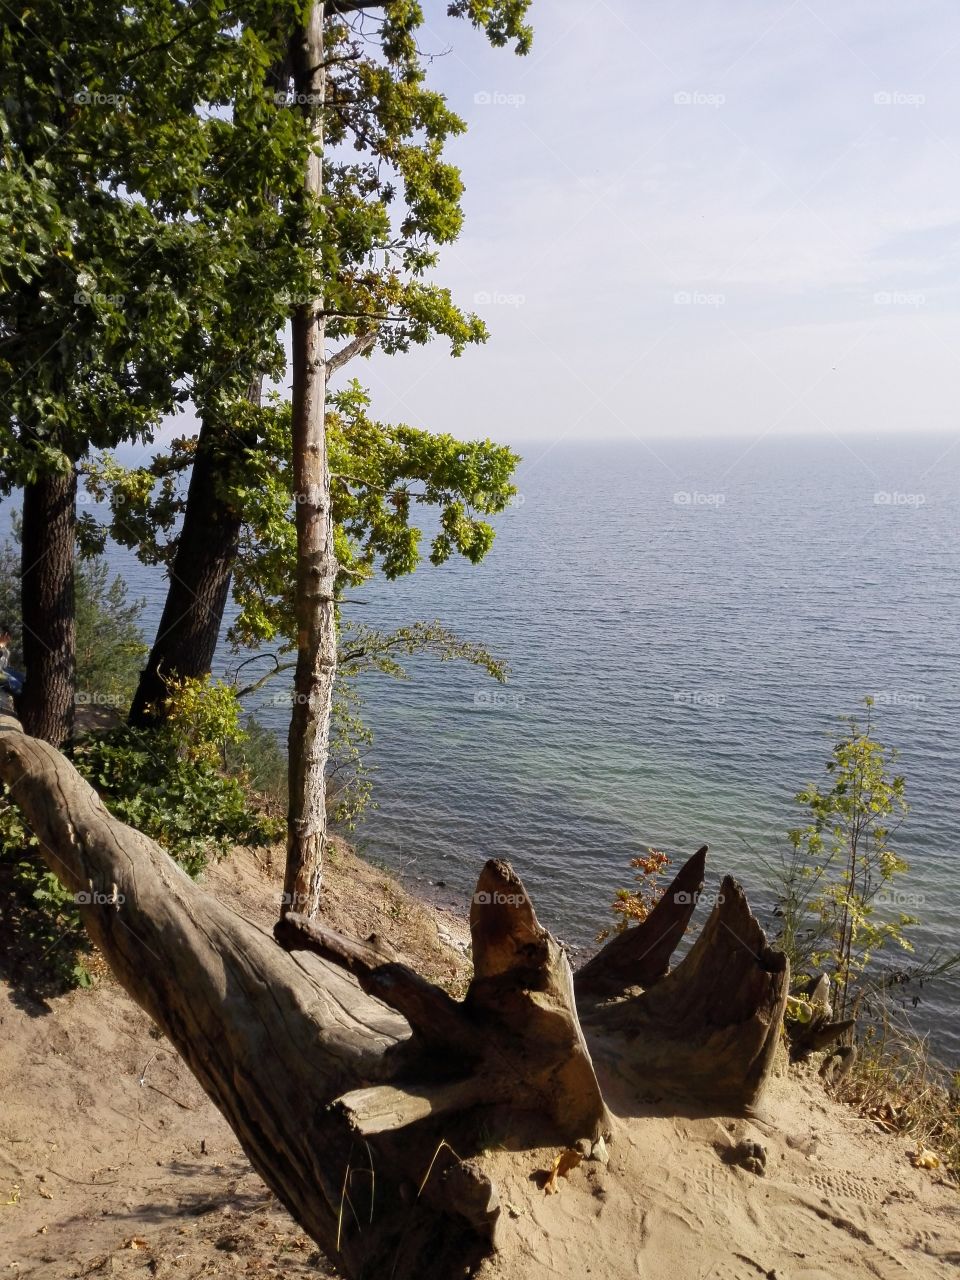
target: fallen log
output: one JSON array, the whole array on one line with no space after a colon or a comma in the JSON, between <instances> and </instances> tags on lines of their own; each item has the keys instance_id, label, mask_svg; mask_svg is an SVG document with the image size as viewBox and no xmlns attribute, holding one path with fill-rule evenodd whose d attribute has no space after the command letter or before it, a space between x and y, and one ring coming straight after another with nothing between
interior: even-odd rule
<instances>
[{"instance_id":1,"label":"fallen log","mask_svg":"<svg viewBox=\"0 0 960 1280\"><path fill-rule=\"evenodd\" d=\"M167 1035L230 1125L252 1163L295 1218L348 1276L390 1275L396 1280L458 1276L492 1251L503 1225L497 1190L479 1160L491 1122L505 1120L535 1144L593 1142L616 1131L593 1066L628 1080L637 1098L659 1089L704 1106L741 1110L754 1104L769 1073L789 978L785 958L769 948L739 886L729 880L698 940L675 970L666 968L693 910L703 879L703 849L679 872L677 893L692 895L662 910L656 932L615 942L575 980L562 948L538 920L522 882L509 865L495 859L483 867L470 910L474 973L462 1002L417 975L380 940L350 940L323 925L288 914L272 934L231 911L191 881L156 843L111 816L96 793L54 747L24 735L18 721L0 716L0 776L40 841L40 855L78 899L82 921L122 985ZM581 1025L576 996L582 989L586 1012Z\"/></svg>"}]
</instances>

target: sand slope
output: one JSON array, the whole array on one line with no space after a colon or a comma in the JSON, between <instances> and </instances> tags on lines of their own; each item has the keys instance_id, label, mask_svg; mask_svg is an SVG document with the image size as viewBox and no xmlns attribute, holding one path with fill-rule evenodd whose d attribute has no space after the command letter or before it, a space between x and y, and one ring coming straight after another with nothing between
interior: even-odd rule
<instances>
[{"instance_id":1,"label":"sand slope","mask_svg":"<svg viewBox=\"0 0 960 1280\"><path fill-rule=\"evenodd\" d=\"M618 1120L608 1166L586 1160L563 1181L558 1195L545 1195L537 1176L558 1152L492 1150L483 1158L499 1184L507 1215L502 1253L482 1268L486 1280L545 1280L549 1277L648 1280L826 1280L960 1277L960 1197L935 1174L911 1168L904 1139L884 1135L825 1095L815 1074L792 1072L773 1081L761 1120L751 1122L638 1114ZM332 1275L331 1269L250 1168L231 1133L175 1054L113 981L106 977L94 992L78 992L41 1006L7 983L0 986L0 1203L0 1259L0 1276L62 1280L83 1276L235 1277ZM412 899L381 873L342 851L328 878L326 908L339 926L357 933L383 932L417 960L420 971L453 985L462 969L463 922ZM211 873L210 888L254 919L272 919L277 868L243 851ZM744 1137L766 1148L765 1177L724 1162L724 1155Z\"/></svg>"}]
</instances>

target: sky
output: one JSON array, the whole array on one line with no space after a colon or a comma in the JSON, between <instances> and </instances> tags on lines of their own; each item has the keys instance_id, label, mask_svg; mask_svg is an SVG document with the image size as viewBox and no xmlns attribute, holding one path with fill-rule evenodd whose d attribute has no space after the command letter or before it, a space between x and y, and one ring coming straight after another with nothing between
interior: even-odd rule
<instances>
[{"instance_id":1,"label":"sky","mask_svg":"<svg viewBox=\"0 0 960 1280\"><path fill-rule=\"evenodd\" d=\"M425 0L430 19L421 47L435 54L429 76L470 126L448 151L466 182L464 233L444 250L436 278L490 326L489 343L454 360L440 341L412 354L353 362L345 373L369 385L378 415L460 435L516 442L634 437L921 431L957 432L960 226L960 9L938 0L686 0L533 0L534 47L526 58L491 48L463 23L446 19L444 0Z\"/></svg>"}]
</instances>

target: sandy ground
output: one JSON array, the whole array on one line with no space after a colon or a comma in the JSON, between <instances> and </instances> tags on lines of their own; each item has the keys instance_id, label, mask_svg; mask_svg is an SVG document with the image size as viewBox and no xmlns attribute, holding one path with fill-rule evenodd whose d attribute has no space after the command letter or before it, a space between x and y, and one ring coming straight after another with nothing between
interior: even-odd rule
<instances>
[{"instance_id":1,"label":"sandy ground","mask_svg":"<svg viewBox=\"0 0 960 1280\"><path fill-rule=\"evenodd\" d=\"M580 1280L587 1275L600 1280L824 1280L960 1278L960 1196L936 1174L910 1167L910 1142L882 1133L826 1096L815 1074L792 1072L773 1081L758 1122L686 1118L622 1108L606 1163L585 1160L547 1196L538 1172L549 1168L557 1151L513 1151L509 1134L483 1158L499 1185L505 1212L502 1252L482 1268L488 1280ZM9 984L0 984L0 1276L63 1280L80 1276L236 1277L322 1277L336 1274L251 1169L228 1128L149 1020L106 975L95 989L40 1003ZM416 960L418 970L456 992L463 986L465 929L459 917L412 899L382 873L340 849L327 874L325 910L337 927L361 936L378 931ZM207 887L254 919L272 920L279 868L243 850L210 872ZM732 1148L744 1137L763 1145L767 1165L763 1177L727 1162Z\"/></svg>"}]
</instances>

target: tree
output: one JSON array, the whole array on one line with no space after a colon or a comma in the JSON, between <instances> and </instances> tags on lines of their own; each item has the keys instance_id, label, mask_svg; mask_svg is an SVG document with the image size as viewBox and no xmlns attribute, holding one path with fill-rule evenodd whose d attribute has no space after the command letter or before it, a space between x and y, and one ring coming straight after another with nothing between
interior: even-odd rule
<instances>
[{"instance_id":1,"label":"tree","mask_svg":"<svg viewBox=\"0 0 960 1280\"><path fill-rule=\"evenodd\" d=\"M481 321L456 309L447 291L424 281L436 258L436 247L455 239L462 224L460 174L442 158L446 140L464 129L463 123L425 83L424 61L415 39L424 17L418 5L328 4L326 8L323 128L327 141L315 236L304 240L297 220L304 142L286 140L282 171L269 174L270 215L255 199L260 219L246 226L247 247L238 251L244 270L222 272L224 296L220 317L207 336L193 386L201 427L189 464L193 467L182 527L167 553L171 579L164 613L132 710L133 722L146 723L160 716L165 678L202 675L211 668L252 482L245 469L246 450L263 446L256 413L249 408L262 374L278 371L276 339L292 300L313 296L322 285L326 337L339 345L326 364L330 372L377 347L393 354L441 335L455 353L486 336ZM260 148L260 132L276 128L262 113L291 118L304 108L303 94L289 88L290 61L276 60L267 81L240 82L231 111L231 156ZM451 6L450 12L485 30L495 45L512 40L521 52L530 45L523 0ZM245 162L211 170L206 197L216 205L250 204L250 166ZM112 535L149 557L153 539L122 505L114 513ZM278 17L270 36L257 34L256 21L244 34L253 45L261 42L260 65L278 56L283 25ZM263 221L284 229L277 237L263 236ZM312 246L318 262L306 262L300 251ZM383 17L367 17L373 9L384 9ZM355 24L372 21L372 31Z\"/></svg>"},{"instance_id":2,"label":"tree","mask_svg":"<svg viewBox=\"0 0 960 1280\"><path fill-rule=\"evenodd\" d=\"M904 777L888 773L895 755L872 737L871 698L866 698L867 720L862 726L855 717L843 718L844 732L836 737L826 768L832 784L827 790L812 783L797 794L796 801L808 810L810 822L789 832L791 852L780 897L784 946L797 970L827 967L834 981L834 1011L842 1018L850 1008L852 992L874 953L892 941L908 951L913 949L904 932L917 918L898 910L886 920L875 913L896 877L909 870L906 862L889 843L907 812Z\"/></svg>"},{"instance_id":3,"label":"tree","mask_svg":"<svg viewBox=\"0 0 960 1280\"><path fill-rule=\"evenodd\" d=\"M622 1106L656 1097L662 1109L729 1116L749 1112L760 1098L777 1050L789 980L787 957L769 948L738 884L727 876L709 918L684 960L668 972L670 955L689 924L703 881L704 849L685 865L645 921L617 935L582 973L572 977L564 952L538 920L520 879L505 862L490 861L480 875L470 912L474 973L466 999L457 1002L406 967L380 938L361 943L289 913L271 935L232 912L193 884L152 841L108 815L98 798L54 748L29 737L9 717L0 721L0 776L39 837L41 855L74 894L82 895L80 916L122 984L167 1035L225 1117L260 1175L347 1277L390 1275L397 1280L448 1280L493 1251L506 1221L484 1152L491 1125L508 1127L520 1154L546 1144L582 1142L599 1154L619 1126L605 1104L604 1090L616 1090Z\"/></svg>"},{"instance_id":4,"label":"tree","mask_svg":"<svg viewBox=\"0 0 960 1280\"><path fill-rule=\"evenodd\" d=\"M5 12L0 29L0 81L4 146L0 172L0 481L4 490L24 486L24 713L30 726L56 742L70 734L73 704L74 629L71 617L76 468L89 449L149 438L158 421L180 403L216 304L218 279L237 250L222 210L210 218L203 175L217 160L222 129L216 108L256 63L257 50L235 36L235 11L217 2L185 17L180 5L151 0L135 4L62 6L42 1L16 18ZM191 57L170 57L170 49L190 34Z\"/></svg>"},{"instance_id":5,"label":"tree","mask_svg":"<svg viewBox=\"0 0 960 1280\"><path fill-rule=\"evenodd\" d=\"M292 325L292 372L291 441L297 556L294 582L297 652L293 702L288 741L288 828L283 900L284 910L301 905L309 917L319 908L320 880L326 837L326 774L337 650L335 607L336 564L329 464L325 426L326 378L324 296L319 290L294 308ZM303 230L308 239L315 230L323 192L324 112L326 90L323 0L311 0L302 29L291 42L294 90L308 124L312 145L306 159L303 187Z\"/></svg>"}]
</instances>

